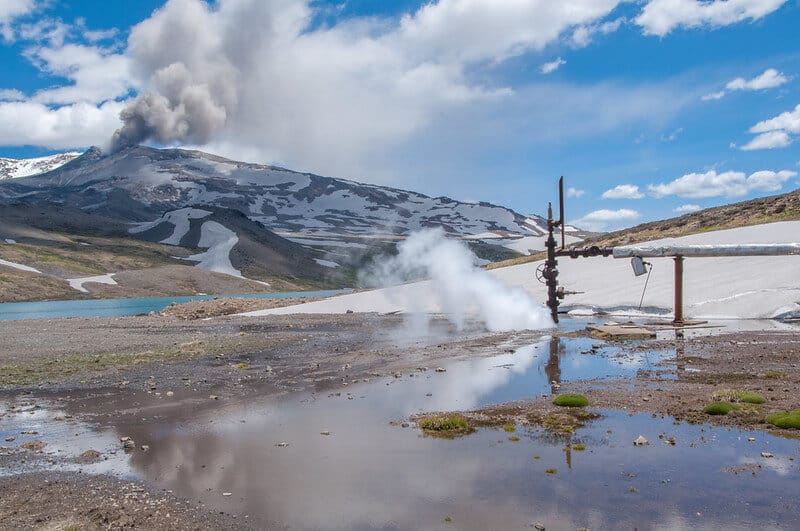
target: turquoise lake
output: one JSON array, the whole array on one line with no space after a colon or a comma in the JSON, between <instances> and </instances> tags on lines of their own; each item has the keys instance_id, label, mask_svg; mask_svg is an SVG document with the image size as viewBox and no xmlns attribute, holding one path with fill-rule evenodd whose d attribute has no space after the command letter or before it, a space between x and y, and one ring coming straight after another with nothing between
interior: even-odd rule
<instances>
[{"instance_id":1,"label":"turquoise lake","mask_svg":"<svg viewBox=\"0 0 800 531\"><path fill-rule=\"evenodd\" d=\"M171 304L200 300L211 300L221 298L252 298L277 299L307 297L322 297L345 293L351 290L322 290L318 291L286 292L222 295L206 295L151 298L106 299L26 302L16 303L0 303L0 321L11 320L53 318L76 317L104 317L137 315L151 312L159 312Z\"/></svg>"}]
</instances>

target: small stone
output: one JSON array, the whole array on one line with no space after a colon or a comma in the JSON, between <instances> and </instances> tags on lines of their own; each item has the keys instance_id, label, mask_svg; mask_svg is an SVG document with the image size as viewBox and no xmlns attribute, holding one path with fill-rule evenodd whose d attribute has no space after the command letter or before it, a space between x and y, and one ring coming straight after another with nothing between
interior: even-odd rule
<instances>
[{"instance_id":1,"label":"small stone","mask_svg":"<svg viewBox=\"0 0 800 531\"><path fill-rule=\"evenodd\" d=\"M424 396L428 397L432 397L432 393L426 393L426 395Z\"/></svg>"},{"instance_id":2,"label":"small stone","mask_svg":"<svg viewBox=\"0 0 800 531\"><path fill-rule=\"evenodd\" d=\"M404 422L400 424L402 428L407 428L409 427L409 423L405 422Z\"/></svg>"},{"instance_id":3,"label":"small stone","mask_svg":"<svg viewBox=\"0 0 800 531\"><path fill-rule=\"evenodd\" d=\"M774 456L772 453L768 452L761 452L761 457L766 458L773 458Z\"/></svg>"},{"instance_id":4,"label":"small stone","mask_svg":"<svg viewBox=\"0 0 800 531\"><path fill-rule=\"evenodd\" d=\"M232 493L230 492L223 492L222 495L223 496L227 497L232 496Z\"/></svg>"},{"instance_id":5,"label":"small stone","mask_svg":"<svg viewBox=\"0 0 800 531\"><path fill-rule=\"evenodd\" d=\"M216 400L220 399L218 395L212 395L214 394L210 395L209 394L209 399Z\"/></svg>"},{"instance_id":6,"label":"small stone","mask_svg":"<svg viewBox=\"0 0 800 531\"><path fill-rule=\"evenodd\" d=\"M441 367L437 367L435 370L435 372L440 373L446 372L446 369Z\"/></svg>"},{"instance_id":7,"label":"small stone","mask_svg":"<svg viewBox=\"0 0 800 531\"><path fill-rule=\"evenodd\" d=\"M749 442L754 442L757 440L753 437L748 437L747 440Z\"/></svg>"},{"instance_id":8,"label":"small stone","mask_svg":"<svg viewBox=\"0 0 800 531\"><path fill-rule=\"evenodd\" d=\"M166 394L167 397L171 397L174 396L174 392L172 391L168 391Z\"/></svg>"},{"instance_id":9,"label":"small stone","mask_svg":"<svg viewBox=\"0 0 800 531\"><path fill-rule=\"evenodd\" d=\"M647 397L642 397L642 399L644 402L648 402L650 399Z\"/></svg>"},{"instance_id":10,"label":"small stone","mask_svg":"<svg viewBox=\"0 0 800 531\"><path fill-rule=\"evenodd\" d=\"M89 449L82 453L79 457L80 460L89 461L94 460L100 457L101 453L97 451L92 449Z\"/></svg>"},{"instance_id":11,"label":"small stone","mask_svg":"<svg viewBox=\"0 0 800 531\"><path fill-rule=\"evenodd\" d=\"M10 436L5 438L5 442L13 442L16 438L12 436Z\"/></svg>"},{"instance_id":12,"label":"small stone","mask_svg":"<svg viewBox=\"0 0 800 531\"><path fill-rule=\"evenodd\" d=\"M545 531L545 529L546 529L544 525L540 523L535 523L534 525L534 529L535 529L538 531Z\"/></svg>"},{"instance_id":13,"label":"small stone","mask_svg":"<svg viewBox=\"0 0 800 531\"><path fill-rule=\"evenodd\" d=\"M275 444L276 447L284 448L289 446L289 443L285 442L280 442Z\"/></svg>"},{"instance_id":14,"label":"small stone","mask_svg":"<svg viewBox=\"0 0 800 531\"><path fill-rule=\"evenodd\" d=\"M150 448L149 445L142 445L141 444L140 449L145 452L149 451Z\"/></svg>"},{"instance_id":15,"label":"small stone","mask_svg":"<svg viewBox=\"0 0 800 531\"><path fill-rule=\"evenodd\" d=\"M20 446L23 449L34 451L39 451L43 449L47 444L43 442L38 440L29 441L24 443Z\"/></svg>"},{"instance_id":16,"label":"small stone","mask_svg":"<svg viewBox=\"0 0 800 531\"><path fill-rule=\"evenodd\" d=\"M330 436L331 434L331 432L329 431L323 431L319 433L321 434L319 435Z\"/></svg>"},{"instance_id":17,"label":"small stone","mask_svg":"<svg viewBox=\"0 0 800 531\"><path fill-rule=\"evenodd\" d=\"M641 435L640 434L638 438L633 441L634 446L644 446L649 444L649 442L646 438Z\"/></svg>"}]
</instances>

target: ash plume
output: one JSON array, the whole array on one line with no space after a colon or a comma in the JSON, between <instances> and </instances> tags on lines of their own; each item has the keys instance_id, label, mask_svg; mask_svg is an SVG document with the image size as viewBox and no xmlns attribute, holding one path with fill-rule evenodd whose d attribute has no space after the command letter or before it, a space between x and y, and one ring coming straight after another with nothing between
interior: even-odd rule
<instances>
[{"instance_id":1,"label":"ash plume","mask_svg":"<svg viewBox=\"0 0 800 531\"><path fill-rule=\"evenodd\" d=\"M507 331L551 328L553 323L546 308L542 305L536 304L524 290L507 286L486 271L475 265L475 256L463 243L446 238L444 231L439 228L422 230L412 234L398 245L397 256L380 258L361 277L362 283L377 287L386 287L421 278L428 279L429 283L425 290L428 297L432 298L446 318L461 331L469 317L481 321L489 331ZM409 312L409 333L419 336L427 334L428 314L421 308L423 302L412 296L406 300L400 301Z\"/></svg>"},{"instance_id":2,"label":"ash plume","mask_svg":"<svg viewBox=\"0 0 800 531\"><path fill-rule=\"evenodd\" d=\"M231 36L232 32L223 30L210 5L194 0L171 0L150 19L142 23L133 30L129 40L129 47L134 71L146 88L119 116L124 125L114 133L110 147L112 153L151 139L163 144L173 142L204 144L211 140L214 134L224 128L237 108L240 90L240 76L235 64L244 64L245 59L226 47L219 37Z\"/></svg>"}]
</instances>

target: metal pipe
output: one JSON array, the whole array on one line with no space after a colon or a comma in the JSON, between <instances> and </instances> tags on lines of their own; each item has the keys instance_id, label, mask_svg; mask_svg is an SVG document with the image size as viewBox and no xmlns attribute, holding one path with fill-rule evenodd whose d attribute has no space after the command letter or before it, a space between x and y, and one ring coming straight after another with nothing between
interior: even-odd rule
<instances>
[{"instance_id":1,"label":"metal pipe","mask_svg":"<svg viewBox=\"0 0 800 531\"><path fill-rule=\"evenodd\" d=\"M563 176L561 176L559 180L559 198L560 214L559 223L561 230L561 250L565 250L565 225L564 202L564 197Z\"/></svg>"},{"instance_id":2,"label":"metal pipe","mask_svg":"<svg viewBox=\"0 0 800 531\"><path fill-rule=\"evenodd\" d=\"M668 245L658 246L626 246L613 248L612 256L616 258L647 257L668 257L672 256L695 257L734 257L755 256L800 255L800 243L787 243L783 244L734 244L712 245L688 245L672 246Z\"/></svg>"},{"instance_id":3,"label":"metal pipe","mask_svg":"<svg viewBox=\"0 0 800 531\"><path fill-rule=\"evenodd\" d=\"M674 317L673 324L677 324L679 325L684 323L683 312L683 256L674 256Z\"/></svg>"}]
</instances>

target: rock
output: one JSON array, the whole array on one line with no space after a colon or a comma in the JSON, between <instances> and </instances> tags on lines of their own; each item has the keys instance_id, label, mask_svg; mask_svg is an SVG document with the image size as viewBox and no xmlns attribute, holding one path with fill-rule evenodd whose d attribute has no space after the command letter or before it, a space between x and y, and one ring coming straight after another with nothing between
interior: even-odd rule
<instances>
[{"instance_id":1,"label":"rock","mask_svg":"<svg viewBox=\"0 0 800 531\"><path fill-rule=\"evenodd\" d=\"M748 437L747 440L749 442L754 442L757 440L753 437Z\"/></svg>"},{"instance_id":2,"label":"rock","mask_svg":"<svg viewBox=\"0 0 800 531\"><path fill-rule=\"evenodd\" d=\"M230 492L223 492L222 495L223 496L227 497L232 496L232 493Z\"/></svg>"},{"instance_id":3,"label":"rock","mask_svg":"<svg viewBox=\"0 0 800 531\"><path fill-rule=\"evenodd\" d=\"M640 434L638 438L633 441L634 446L642 446L649 445L649 442L646 438L641 435Z\"/></svg>"},{"instance_id":4,"label":"rock","mask_svg":"<svg viewBox=\"0 0 800 531\"><path fill-rule=\"evenodd\" d=\"M12 436L10 436L5 438L5 442L11 442L15 441L16 438Z\"/></svg>"},{"instance_id":5,"label":"rock","mask_svg":"<svg viewBox=\"0 0 800 531\"><path fill-rule=\"evenodd\" d=\"M761 452L761 457L766 458L773 458L774 456L772 453L768 452Z\"/></svg>"},{"instance_id":6,"label":"rock","mask_svg":"<svg viewBox=\"0 0 800 531\"><path fill-rule=\"evenodd\" d=\"M20 447L27 450L34 451L39 451L43 449L47 444L43 442L38 440L34 440L23 443Z\"/></svg>"},{"instance_id":7,"label":"rock","mask_svg":"<svg viewBox=\"0 0 800 531\"><path fill-rule=\"evenodd\" d=\"M168 391L166 394L167 397L171 397L174 396L174 392L172 391Z\"/></svg>"},{"instance_id":8,"label":"rock","mask_svg":"<svg viewBox=\"0 0 800 531\"><path fill-rule=\"evenodd\" d=\"M220 399L219 398L219 396L217 395L209 395L209 399L216 400Z\"/></svg>"},{"instance_id":9,"label":"rock","mask_svg":"<svg viewBox=\"0 0 800 531\"><path fill-rule=\"evenodd\" d=\"M409 427L409 423L405 422L404 422L400 424L402 428L407 428Z\"/></svg>"},{"instance_id":10,"label":"rock","mask_svg":"<svg viewBox=\"0 0 800 531\"><path fill-rule=\"evenodd\" d=\"M289 446L289 443L285 442L280 442L275 444L276 447L284 448Z\"/></svg>"},{"instance_id":11,"label":"rock","mask_svg":"<svg viewBox=\"0 0 800 531\"><path fill-rule=\"evenodd\" d=\"M540 523L535 523L533 527L538 531L545 531L545 529L546 529L544 525Z\"/></svg>"},{"instance_id":12,"label":"rock","mask_svg":"<svg viewBox=\"0 0 800 531\"><path fill-rule=\"evenodd\" d=\"M87 461L91 461L96 459L100 457L101 453L93 449L89 449L82 453L79 457L80 460Z\"/></svg>"},{"instance_id":13,"label":"rock","mask_svg":"<svg viewBox=\"0 0 800 531\"><path fill-rule=\"evenodd\" d=\"M437 367L435 370L435 372L440 373L446 372L446 369L441 367Z\"/></svg>"},{"instance_id":14,"label":"rock","mask_svg":"<svg viewBox=\"0 0 800 531\"><path fill-rule=\"evenodd\" d=\"M150 448L149 445L141 445L140 449L145 452L149 451Z\"/></svg>"},{"instance_id":15,"label":"rock","mask_svg":"<svg viewBox=\"0 0 800 531\"><path fill-rule=\"evenodd\" d=\"M128 451L134 450L136 446L134 440L129 437L121 437L120 440L124 449Z\"/></svg>"},{"instance_id":16,"label":"rock","mask_svg":"<svg viewBox=\"0 0 800 531\"><path fill-rule=\"evenodd\" d=\"M323 431L319 433L321 434L319 435L330 436L331 434L331 432L329 431Z\"/></svg>"}]
</instances>

